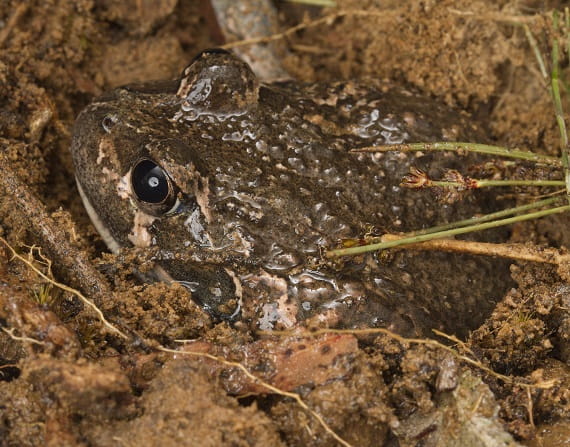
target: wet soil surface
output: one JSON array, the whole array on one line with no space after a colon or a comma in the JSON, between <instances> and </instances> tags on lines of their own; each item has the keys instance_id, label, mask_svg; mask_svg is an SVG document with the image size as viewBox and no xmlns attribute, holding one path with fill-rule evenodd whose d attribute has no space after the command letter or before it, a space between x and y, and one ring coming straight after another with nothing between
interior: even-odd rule
<instances>
[{"instance_id":1,"label":"wet soil surface","mask_svg":"<svg viewBox=\"0 0 570 447\"><path fill-rule=\"evenodd\" d=\"M0 4L0 162L5 175L0 184L0 235L38 268L58 281L82 290L121 333L104 324L83 298L50 285L1 243L0 254L0 446L213 445L335 445L333 434L352 445L423 446L568 445L570 434L570 287L564 266L513 261L510 270L514 286L498 304L490 317L464 340L408 340L387 332L359 332L268 335L214 322L190 301L182 287L139 283L132 271L150 269L148 258L134 249L110 256L87 217L75 186L69 147L73 119L92 98L113 87L130 82L175 78L199 50L220 44L201 3L188 0L152 1L5 1ZM538 39L538 46L548 57L553 33L548 10L561 4L540 2L452 1L398 2L345 0L335 10L280 4L281 29L330 14L331 19L288 35L281 42L288 50L281 63L299 80L318 81L372 77L411 87L468 111L487 125L489 141L557 156L560 136L548 94L520 23L526 23ZM512 226L509 241L562 249L569 244L565 215ZM53 248L66 243L71 247L64 255ZM526 190L515 191L515 200L525 200ZM567 59L563 59L561 77L566 77Z\"/></svg>"}]
</instances>

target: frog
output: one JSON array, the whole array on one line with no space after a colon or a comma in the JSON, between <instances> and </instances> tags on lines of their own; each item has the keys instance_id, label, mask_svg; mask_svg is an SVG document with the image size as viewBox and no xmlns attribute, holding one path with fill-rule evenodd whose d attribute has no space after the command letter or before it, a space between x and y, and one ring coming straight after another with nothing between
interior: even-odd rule
<instances>
[{"instance_id":1,"label":"frog","mask_svg":"<svg viewBox=\"0 0 570 447\"><path fill-rule=\"evenodd\" d=\"M183 285L191 299L216 321L225 321L264 331L290 329L304 325L335 327L382 327L404 335L429 335L434 328L463 336L481 323L510 286L507 262L464 254L397 251L386 255L375 253L337 260L327 259L323 253L349 239L376 233L410 231L491 211L495 205L485 195L470 195L458 204L444 204L428 193L404 189L399 182L413 166L431 173L467 165L470 158L454 154L404 153L355 153L353 149L378 145L440 141L478 140L483 129L469 115L410 89L380 80L346 80L324 83L306 83L290 80L263 83L243 60L227 50L213 49L200 52L183 71L179 79L132 84L115 89L94 100L80 113L75 122L71 148L77 186L90 218L109 249L115 253L132 246L149 252L154 264L153 279Z\"/></svg>"}]
</instances>

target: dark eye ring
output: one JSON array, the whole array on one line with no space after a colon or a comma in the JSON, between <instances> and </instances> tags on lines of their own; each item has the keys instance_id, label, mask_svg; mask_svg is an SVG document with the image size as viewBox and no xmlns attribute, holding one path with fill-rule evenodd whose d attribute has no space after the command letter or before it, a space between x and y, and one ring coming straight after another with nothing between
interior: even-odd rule
<instances>
[{"instance_id":1,"label":"dark eye ring","mask_svg":"<svg viewBox=\"0 0 570 447\"><path fill-rule=\"evenodd\" d=\"M143 158L136 162L131 171L131 188L135 196L140 207L151 215L160 216L170 211L176 203L176 192L173 184L165 170L153 161L147 158Z\"/></svg>"}]
</instances>

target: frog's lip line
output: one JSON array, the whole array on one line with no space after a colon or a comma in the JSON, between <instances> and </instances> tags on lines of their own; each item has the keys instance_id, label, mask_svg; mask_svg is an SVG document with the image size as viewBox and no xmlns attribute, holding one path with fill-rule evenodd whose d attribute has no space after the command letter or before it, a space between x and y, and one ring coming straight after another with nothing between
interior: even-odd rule
<instances>
[{"instance_id":1,"label":"frog's lip line","mask_svg":"<svg viewBox=\"0 0 570 447\"><path fill-rule=\"evenodd\" d=\"M103 222L99 217L83 190L79 180L76 176L76 183L85 208L91 221L107 246L112 253L118 254L121 247L117 240L113 237L108 229Z\"/></svg>"}]
</instances>

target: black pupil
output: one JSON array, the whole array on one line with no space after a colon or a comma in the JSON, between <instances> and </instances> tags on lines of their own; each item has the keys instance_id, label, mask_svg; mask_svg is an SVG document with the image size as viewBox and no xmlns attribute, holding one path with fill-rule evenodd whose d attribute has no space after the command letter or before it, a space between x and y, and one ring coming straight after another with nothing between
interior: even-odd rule
<instances>
[{"instance_id":1,"label":"black pupil","mask_svg":"<svg viewBox=\"0 0 570 447\"><path fill-rule=\"evenodd\" d=\"M133 189L139 200L149 203L162 203L168 196L169 191L168 180L165 173L162 168L150 160L142 160L137 164L132 173L132 183Z\"/></svg>"}]
</instances>

